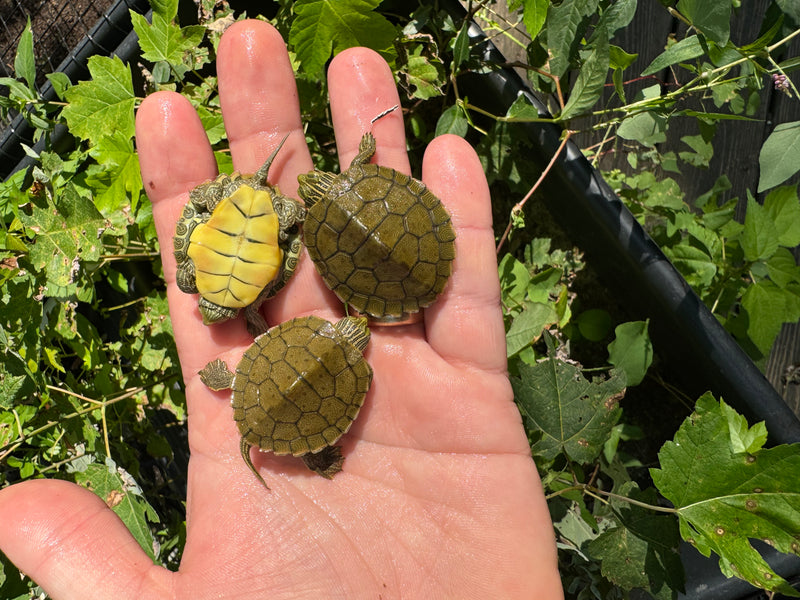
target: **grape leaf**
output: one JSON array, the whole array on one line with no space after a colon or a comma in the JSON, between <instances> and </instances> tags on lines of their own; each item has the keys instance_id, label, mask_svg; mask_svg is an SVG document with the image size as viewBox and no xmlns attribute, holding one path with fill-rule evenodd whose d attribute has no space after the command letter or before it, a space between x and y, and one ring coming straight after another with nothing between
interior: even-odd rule
<instances>
[{"instance_id":1,"label":"grape leaf","mask_svg":"<svg viewBox=\"0 0 800 600\"><path fill-rule=\"evenodd\" d=\"M682 590L684 586L684 574L679 552L680 537L677 520L672 515L660 514L620 499L611 499L610 504L620 525L604 532L588 545L588 552L600 561L601 573L609 580L627 590L638 588L648 590L656 599L673 599L673 590ZM656 492L651 488L641 492L635 482L627 482L616 493L646 504L657 505L658 501Z\"/></svg>"},{"instance_id":2,"label":"grape leaf","mask_svg":"<svg viewBox=\"0 0 800 600\"><path fill-rule=\"evenodd\" d=\"M440 83L444 78L444 70L441 62L437 57L430 58L423 54L424 46L418 45L408 54L407 63L404 67L408 85L414 90L410 94L412 98L427 99L438 96L443 94Z\"/></svg>"},{"instance_id":3,"label":"grape leaf","mask_svg":"<svg viewBox=\"0 0 800 600\"><path fill-rule=\"evenodd\" d=\"M581 463L590 463L600 454L603 445L621 414L618 402L625 387L624 375L614 372L608 379L589 381L584 378L579 367L554 358L552 350L548 358L534 365L523 364L519 365L519 377L512 377L511 381L520 409L528 419L532 430L540 433L541 437L532 444L532 453L548 460L563 452L571 459Z\"/></svg>"},{"instance_id":4,"label":"grape leaf","mask_svg":"<svg viewBox=\"0 0 800 600\"><path fill-rule=\"evenodd\" d=\"M122 208L131 205L134 211L138 204L143 185L140 172L138 156L134 149L132 140L118 133L101 138L89 153L100 165L97 170L92 170L86 182L91 184L95 194L95 206L106 217L111 219L122 216Z\"/></svg>"},{"instance_id":5,"label":"grape leaf","mask_svg":"<svg viewBox=\"0 0 800 600\"><path fill-rule=\"evenodd\" d=\"M184 53L197 47L202 41L205 31L204 26L188 26L183 28L171 23L158 13L154 13L152 17L152 25L148 23L145 17L131 10L131 18L134 29L138 36L143 58L153 62L165 61L174 65L181 64Z\"/></svg>"},{"instance_id":6,"label":"grape leaf","mask_svg":"<svg viewBox=\"0 0 800 600\"><path fill-rule=\"evenodd\" d=\"M179 4L179 0L149 0L149 3L152 8L154 14L157 14L170 22L177 14Z\"/></svg>"},{"instance_id":7,"label":"grape leaf","mask_svg":"<svg viewBox=\"0 0 800 600\"><path fill-rule=\"evenodd\" d=\"M65 287L73 283L83 261L95 261L100 258L102 246L99 236L105 226L105 222L90 200L80 195L72 184L66 184L54 205L33 205L29 214L20 214L20 218L26 228L35 232L36 236L30 248L30 259L35 269L45 272L48 286Z\"/></svg>"},{"instance_id":8,"label":"grape leaf","mask_svg":"<svg viewBox=\"0 0 800 600\"><path fill-rule=\"evenodd\" d=\"M88 59L88 67L93 80L81 82L65 91L65 96L69 104L63 109L62 114L73 134L94 143L104 136L111 135L117 132L129 138L134 135L134 109L135 99L130 68L117 57L111 58L95 55Z\"/></svg>"},{"instance_id":9,"label":"grape leaf","mask_svg":"<svg viewBox=\"0 0 800 600\"><path fill-rule=\"evenodd\" d=\"M106 464L92 463L85 465L85 469L75 473L76 482L90 489L103 500L122 520L138 543L151 559L155 560L155 541L149 526L148 522L159 523L159 517L151 505L144 499L138 486L126 472L121 474L113 460L106 458Z\"/></svg>"},{"instance_id":10,"label":"grape leaf","mask_svg":"<svg viewBox=\"0 0 800 600\"><path fill-rule=\"evenodd\" d=\"M292 6L296 16L289 33L289 42L294 48L305 72L314 75L320 74L331 53L335 54L347 48L357 46L366 46L378 52L390 62L394 60L393 42L395 35L395 28L386 18L372 11L380 4L380 0L297 0Z\"/></svg>"},{"instance_id":11,"label":"grape leaf","mask_svg":"<svg viewBox=\"0 0 800 600\"><path fill-rule=\"evenodd\" d=\"M735 439L731 434L730 408L707 393L698 400L694 413L684 421L673 440L665 443L659 453L660 468L650 470L653 481L661 494L672 502L677 512L682 537L707 557L713 550L720 558L720 567L725 575L739 577L758 587L796 597L800 595L772 570L750 543L750 539L761 539L781 552L800 554L800 444L782 445L770 449L758 448L764 432L758 429L750 436L737 425ZM735 452L743 439L750 439L746 446L759 449L752 452Z\"/></svg>"},{"instance_id":12,"label":"grape leaf","mask_svg":"<svg viewBox=\"0 0 800 600\"><path fill-rule=\"evenodd\" d=\"M608 345L610 363L625 373L627 385L638 385L643 379L653 359L653 350L648 331L649 321L635 321L620 324L615 330L615 340Z\"/></svg>"},{"instance_id":13,"label":"grape leaf","mask_svg":"<svg viewBox=\"0 0 800 600\"><path fill-rule=\"evenodd\" d=\"M759 164L760 172L757 192L761 192L781 184L797 172L800 168L800 121L778 124L764 143L759 154Z\"/></svg>"}]
</instances>

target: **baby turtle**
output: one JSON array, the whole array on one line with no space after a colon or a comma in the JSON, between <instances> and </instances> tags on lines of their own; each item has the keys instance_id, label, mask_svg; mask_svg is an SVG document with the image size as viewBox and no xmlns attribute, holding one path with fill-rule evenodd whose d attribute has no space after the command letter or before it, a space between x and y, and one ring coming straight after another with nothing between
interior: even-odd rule
<instances>
[{"instance_id":1,"label":"baby turtle","mask_svg":"<svg viewBox=\"0 0 800 600\"><path fill-rule=\"evenodd\" d=\"M370 337L366 318L345 317L335 324L315 316L307 316L293 319L270 329L255 339L232 374L221 359L212 360L200 373L201 379L212 390L231 389L234 417L241 435L240 449L244 461L263 484L269 489L251 461L250 446L281 455L301 457L310 470L330 479L342 468L343 458L339 447L333 446L349 429L359 412L372 380L372 370L362 355Z\"/></svg>"},{"instance_id":2,"label":"baby turtle","mask_svg":"<svg viewBox=\"0 0 800 600\"><path fill-rule=\"evenodd\" d=\"M299 195L304 199L308 213L303 228L304 243L322 278L338 297L357 311L380 320L391 321L430 305L443 290L451 272L451 264L455 256L455 235L449 215L438 198L421 182L393 169L368 163L376 149L375 137L369 132L362 137L358 153L347 170L340 174L318 171L299 175Z\"/></svg>"},{"instance_id":3,"label":"baby turtle","mask_svg":"<svg viewBox=\"0 0 800 600\"><path fill-rule=\"evenodd\" d=\"M305 210L299 202L281 195L279 191L266 181L269 169L285 139L252 177L221 174L214 180L194 188L178 222L173 240L177 269L177 284L183 292L200 294L199 307L205 324L217 323L235 317L242 309L250 332L254 337L269 328L258 310L264 300L273 295L285 285L296 267L301 245L298 225L305 218Z\"/></svg>"}]
</instances>

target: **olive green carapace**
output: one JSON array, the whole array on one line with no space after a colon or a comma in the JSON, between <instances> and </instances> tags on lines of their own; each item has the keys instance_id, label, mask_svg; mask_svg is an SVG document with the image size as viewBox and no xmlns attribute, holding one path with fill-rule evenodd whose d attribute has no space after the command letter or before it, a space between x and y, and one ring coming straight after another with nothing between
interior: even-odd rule
<instances>
[{"instance_id":1,"label":"olive green carapace","mask_svg":"<svg viewBox=\"0 0 800 600\"><path fill-rule=\"evenodd\" d=\"M343 460L340 449L334 445L349 429L359 412L372 380L372 371L362 354L370 338L365 318L346 317L335 324L315 316L308 316L291 320L272 328L257 338L244 355L232 374L221 360L212 361L200 374L204 384L213 389L232 389L232 404L235 419L241 436L241 450L244 460L257 476L263 481L251 462L249 453L251 445L279 455L301 456L310 469L327 478L340 471Z\"/></svg>"},{"instance_id":2,"label":"olive green carapace","mask_svg":"<svg viewBox=\"0 0 800 600\"><path fill-rule=\"evenodd\" d=\"M339 175L317 171L299 176L299 194L305 201L308 213L304 224L303 238L310 256L323 279L339 298L359 312L378 319L400 317L430 305L443 290L449 277L455 253L455 235L449 215L437 197L422 182L389 168L368 163L375 151L375 138L368 132L363 136L358 153L347 170Z\"/></svg>"},{"instance_id":3,"label":"olive green carapace","mask_svg":"<svg viewBox=\"0 0 800 600\"><path fill-rule=\"evenodd\" d=\"M222 174L213 181L200 185L191 191L190 198L177 224L173 240L177 269L176 277L179 289L187 293L198 293L200 310L204 323L211 324L235 317L240 310L244 312L250 332L255 336L267 330L267 324L258 311L260 304L283 287L295 269L301 249L299 226L305 216L305 210L297 201L285 197L267 183L267 175L272 162L281 146L279 146L254 176L248 177Z\"/></svg>"}]
</instances>

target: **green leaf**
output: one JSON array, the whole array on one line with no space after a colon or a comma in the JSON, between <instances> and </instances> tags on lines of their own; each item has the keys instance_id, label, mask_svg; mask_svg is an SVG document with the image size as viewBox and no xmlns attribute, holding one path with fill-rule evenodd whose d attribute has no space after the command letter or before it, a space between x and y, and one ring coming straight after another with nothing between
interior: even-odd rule
<instances>
[{"instance_id":1,"label":"green leaf","mask_svg":"<svg viewBox=\"0 0 800 600\"><path fill-rule=\"evenodd\" d=\"M758 587L796 597L800 595L775 573L752 546L749 539L763 540L780 552L797 554L800 531L800 444L782 445L767 449L761 448L754 452L735 452L740 443L732 440L730 410L708 393L698 400L694 413L684 421L673 440L665 443L659 453L660 469L650 469L651 476L660 493L673 503L679 517L681 536L707 557L713 550L720 558L720 567L725 575L739 577ZM763 430L756 428L752 434L744 434L754 440L760 440ZM743 437L740 424L735 427L737 437ZM758 447L759 443L753 440L751 447Z\"/></svg>"},{"instance_id":2,"label":"green leaf","mask_svg":"<svg viewBox=\"0 0 800 600\"><path fill-rule=\"evenodd\" d=\"M773 220L777 234L777 240L780 245L787 247L792 247L800 245L800 200L797 195L797 186L783 186L770 191L765 198L763 206L766 213Z\"/></svg>"},{"instance_id":3,"label":"green leaf","mask_svg":"<svg viewBox=\"0 0 800 600\"><path fill-rule=\"evenodd\" d=\"M631 386L640 384L653 360L653 350L648 331L649 321L635 321L620 324L615 330L615 340L608 345L610 363L625 373L627 385Z\"/></svg>"},{"instance_id":4,"label":"green leaf","mask_svg":"<svg viewBox=\"0 0 800 600\"><path fill-rule=\"evenodd\" d=\"M684 585L684 574L679 552L680 536L676 519L671 515L659 514L645 508L631 504L621 499L611 499L610 504L620 522L619 526L606 531L588 545L588 552L600 561L602 574L611 581L622 588L628 590L639 588L649 591L657 598L672 598L673 590L682 590ZM616 493L646 504L657 505L658 499L654 489L641 492L633 481L623 485Z\"/></svg>"},{"instance_id":5,"label":"green leaf","mask_svg":"<svg viewBox=\"0 0 800 600\"><path fill-rule=\"evenodd\" d=\"M64 99L64 92L72 85L68 76L62 72L53 72L45 75L52 86L59 99Z\"/></svg>"},{"instance_id":6,"label":"green leaf","mask_svg":"<svg viewBox=\"0 0 800 600\"><path fill-rule=\"evenodd\" d=\"M657 110L651 110L638 113L623 120L618 129L617 133L620 137L638 142L646 146L653 147L658 144L666 141L667 118Z\"/></svg>"},{"instance_id":7,"label":"green leaf","mask_svg":"<svg viewBox=\"0 0 800 600\"><path fill-rule=\"evenodd\" d=\"M693 26L711 40L720 46L725 46L728 42L730 35L731 1L727 0L678 0L677 9L691 22Z\"/></svg>"},{"instance_id":8,"label":"green leaf","mask_svg":"<svg viewBox=\"0 0 800 600\"><path fill-rule=\"evenodd\" d=\"M135 99L130 68L117 57L111 58L95 55L88 59L88 66L93 80L81 82L65 91L65 95L69 104L62 111L72 134L96 144L102 137L118 133L129 138L134 135L134 111Z\"/></svg>"},{"instance_id":9,"label":"green leaf","mask_svg":"<svg viewBox=\"0 0 800 600\"><path fill-rule=\"evenodd\" d=\"M609 46L607 33L601 29L595 40L593 49L581 67L576 82L572 89L568 100L560 116L561 120L567 120L583 113L595 105L602 94L608 73L609 65Z\"/></svg>"},{"instance_id":10,"label":"green leaf","mask_svg":"<svg viewBox=\"0 0 800 600\"><path fill-rule=\"evenodd\" d=\"M91 156L100 164L101 170L91 172L86 181L94 186L96 208L106 217L110 219L121 215L123 209L131 205L136 208L143 188L138 157L132 140L118 133L100 139L90 152Z\"/></svg>"},{"instance_id":11,"label":"green leaf","mask_svg":"<svg viewBox=\"0 0 800 600\"><path fill-rule=\"evenodd\" d=\"M562 452L578 463L592 463L602 451L603 445L621 414L618 403L625 386L624 377L614 372L607 380L587 381L577 366L556 359L551 352L548 358L534 365L521 364L519 368L519 378L512 377L511 381L520 409L527 418L533 431L541 437L532 444L532 453L550 461Z\"/></svg>"},{"instance_id":12,"label":"green leaf","mask_svg":"<svg viewBox=\"0 0 800 600\"><path fill-rule=\"evenodd\" d=\"M747 334L759 350L763 356L767 356L784 323L800 320L800 297L784 289L780 288L768 279L753 284L748 287L741 300L742 307L747 311Z\"/></svg>"},{"instance_id":13,"label":"green leaf","mask_svg":"<svg viewBox=\"0 0 800 600\"><path fill-rule=\"evenodd\" d=\"M468 59L470 50L469 47L469 34L468 34L470 22L466 18L454 40L453 47L453 51L452 68L453 72L457 72L460 65Z\"/></svg>"},{"instance_id":14,"label":"green leaf","mask_svg":"<svg viewBox=\"0 0 800 600\"><path fill-rule=\"evenodd\" d=\"M785 288L792 283L800 283L800 269L791 251L786 248L779 247L773 256L767 261L766 266L770 278L779 288Z\"/></svg>"},{"instance_id":15,"label":"green leaf","mask_svg":"<svg viewBox=\"0 0 800 600\"><path fill-rule=\"evenodd\" d=\"M380 0L298 0L292 5L296 15L289 33L289 42L294 48L305 72L314 75L321 74L326 62L330 56L350 47L365 46L377 51L389 61L394 61L393 41L395 36L395 28L385 17L372 11L380 4Z\"/></svg>"},{"instance_id":16,"label":"green leaf","mask_svg":"<svg viewBox=\"0 0 800 600\"><path fill-rule=\"evenodd\" d=\"M605 9L597 25L595 32L590 40L590 44L598 34L600 30L604 30L606 37L610 40L618 30L622 29L628 26L632 20L635 14L637 6L637 0L618 0Z\"/></svg>"},{"instance_id":17,"label":"green leaf","mask_svg":"<svg viewBox=\"0 0 800 600\"><path fill-rule=\"evenodd\" d=\"M717 265L709 254L703 250L689 244L679 243L673 246L664 248L665 253L670 260L691 286L702 289L710 285L717 273Z\"/></svg>"},{"instance_id":18,"label":"green leaf","mask_svg":"<svg viewBox=\"0 0 800 600\"><path fill-rule=\"evenodd\" d=\"M422 99L429 99L443 94L440 84L444 77L444 69L441 61L437 58L432 59L422 54L424 47L418 44L408 55L405 73L408 83L413 89L410 97Z\"/></svg>"},{"instance_id":19,"label":"green leaf","mask_svg":"<svg viewBox=\"0 0 800 600\"><path fill-rule=\"evenodd\" d=\"M550 4L547 20L547 47L550 52L551 58L549 62L550 73L561 78L566 72L570 62L577 53L582 32L587 26L589 17L595 13L600 0L572 0L558 5Z\"/></svg>"},{"instance_id":20,"label":"green leaf","mask_svg":"<svg viewBox=\"0 0 800 600\"><path fill-rule=\"evenodd\" d=\"M727 420L731 439L731 447L734 454L744 452L753 454L760 450L766 442L768 434L764 422L760 422L750 428L745 417L736 412L733 408L722 402L721 405L723 414Z\"/></svg>"},{"instance_id":21,"label":"green leaf","mask_svg":"<svg viewBox=\"0 0 800 600\"><path fill-rule=\"evenodd\" d=\"M171 23L157 12L152 15L152 25L148 23L145 17L131 10L130 14L134 29L138 36L143 58L153 62L165 61L173 65L181 65L184 53L199 46L204 36L205 28L201 26L191 26L182 28Z\"/></svg>"},{"instance_id":22,"label":"green leaf","mask_svg":"<svg viewBox=\"0 0 800 600\"><path fill-rule=\"evenodd\" d=\"M694 35L677 42L666 49L662 54L658 55L642 73L642 77L654 74L674 64L694 59L704 55L705 51L697 35Z\"/></svg>"},{"instance_id":23,"label":"green leaf","mask_svg":"<svg viewBox=\"0 0 800 600\"><path fill-rule=\"evenodd\" d=\"M92 463L85 466L85 470L75 473L76 482L89 488L105 502L120 518L145 552L153 561L156 557L155 548L155 542L148 523L159 523L159 518L152 506L144 499L138 486L130 475L118 468L112 459L106 458L106 464Z\"/></svg>"},{"instance_id":24,"label":"green leaf","mask_svg":"<svg viewBox=\"0 0 800 600\"><path fill-rule=\"evenodd\" d=\"M741 238L741 245L746 260L751 261L766 260L774 254L778 247L778 234L774 222L763 206L758 203L753 197L749 195L745 217L744 228Z\"/></svg>"},{"instance_id":25,"label":"green leaf","mask_svg":"<svg viewBox=\"0 0 800 600\"><path fill-rule=\"evenodd\" d=\"M35 89L36 72L35 61L33 46L33 38L30 17L28 17L27 23L20 37L17 48L14 63L14 70L15 74L18 79L24 79L27 83L30 89Z\"/></svg>"},{"instance_id":26,"label":"green leaf","mask_svg":"<svg viewBox=\"0 0 800 600\"><path fill-rule=\"evenodd\" d=\"M530 345L539 338L546 327L555 324L558 320L558 316L554 308L550 305L537 302L527 302L522 312L514 318L506 336L507 344L507 355L510 357L516 354L524 348Z\"/></svg>"},{"instance_id":27,"label":"green leaf","mask_svg":"<svg viewBox=\"0 0 800 600\"><path fill-rule=\"evenodd\" d=\"M523 22L528 33L532 39L535 39L545 22L546 17L549 4L549 0L522 0L523 10Z\"/></svg>"},{"instance_id":28,"label":"green leaf","mask_svg":"<svg viewBox=\"0 0 800 600\"><path fill-rule=\"evenodd\" d=\"M177 15L179 4L179 0L149 0L149 3L154 13L168 21L174 19Z\"/></svg>"},{"instance_id":29,"label":"green leaf","mask_svg":"<svg viewBox=\"0 0 800 600\"><path fill-rule=\"evenodd\" d=\"M700 134L695 136L685 136L681 138L681 141L688 145L693 150L692 152L684 151L679 153L679 157L685 162L697 168L708 168L710 160L713 156L713 145L711 140L707 140Z\"/></svg>"},{"instance_id":30,"label":"green leaf","mask_svg":"<svg viewBox=\"0 0 800 600\"><path fill-rule=\"evenodd\" d=\"M781 184L797 172L800 168L800 120L777 125L762 146L759 156L759 165L760 171L758 189L759 193Z\"/></svg>"},{"instance_id":31,"label":"green leaf","mask_svg":"<svg viewBox=\"0 0 800 600\"><path fill-rule=\"evenodd\" d=\"M90 200L78 194L73 185L69 183L63 190L55 206L33 206L30 215L21 214L20 218L25 227L35 232L36 236L30 250L30 260L36 269L46 274L48 286L65 287L74 283L82 261L97 261L101 256L102 245L99 235L104 228L105 222ZM54 295L53 290L49 290L49 295Z\"/></svg>"},{"instance_id":32,"label":"green leaf","mask_svg":"<svg viewBox=\"0 0 800 600\"><path fill-rule=\"evenodd\" d=\"M575 321L581 334L587 339L591 341L602 341L609 333L613 324L611 316L606 309L590 309L581 313Z\"/></svg>"},{"instance_id":33,"label":"green leaf","mask_svg":"<svg viewBox=\"0 0 800 600\"><path fill-rule=\"evenodd\" d=\"M435 132L435 136L437 136L449 133L465 137L469 128L469 124L461 108L457 105L453 105L445 110L440 116L437 122Z\"/></svg>"}]
</instances>

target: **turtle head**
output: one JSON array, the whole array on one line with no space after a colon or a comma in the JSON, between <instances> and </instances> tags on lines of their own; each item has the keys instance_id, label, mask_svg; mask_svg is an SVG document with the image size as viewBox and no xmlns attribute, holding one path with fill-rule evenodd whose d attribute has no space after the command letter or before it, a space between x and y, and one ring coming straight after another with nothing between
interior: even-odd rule
<instances>
[{"instance_id":1,"label":"turtle head","mask_svg":"<svg viewBox=\"0 0 800 600\"><path fill-rule=\"evenodd\" d=\"M336 330L361 352L363 352L369 341L371 335L367 325L367 317L352 317L348 316L343 318L335 324Z\"/></svg>"},{"instance_id":2,"label":"turtle head","mask_svg":"<svg viewBox=\"0 0 800 600\"><path fill-rule=\"evenodd\" d=\"M309 173L297 175L299 184L298 193L305 203L306 208L310 208L316 203L324 198L332 186L337 176L332 173L315 170Z\"/></svg>"}]
</instances>

